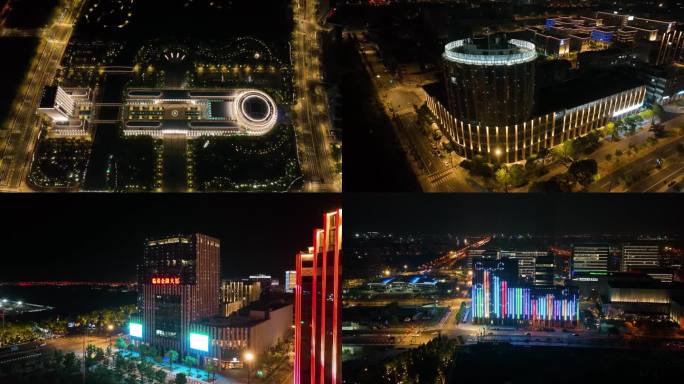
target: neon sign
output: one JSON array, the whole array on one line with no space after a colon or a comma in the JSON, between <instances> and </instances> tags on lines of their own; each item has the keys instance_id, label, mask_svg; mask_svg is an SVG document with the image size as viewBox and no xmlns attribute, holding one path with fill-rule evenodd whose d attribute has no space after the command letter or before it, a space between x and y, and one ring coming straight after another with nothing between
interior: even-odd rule
<instances>
[{"instance_id":1,"label":"neon sign","mask_svg":"<svg viewBox=\"0 0 684 384\"><path fill-rule=\"evenodd\" d=\"M180 283L180 277L174 276L176 277L152 277L151 282L154 285L179 285Z\"/></svg>"}]
</instances>

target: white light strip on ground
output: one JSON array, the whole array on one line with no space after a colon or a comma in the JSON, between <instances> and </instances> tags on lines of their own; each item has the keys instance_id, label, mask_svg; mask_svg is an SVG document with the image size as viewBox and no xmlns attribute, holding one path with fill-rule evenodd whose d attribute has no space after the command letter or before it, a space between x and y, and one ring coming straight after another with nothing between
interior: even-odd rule
<instances>
[{"instance_id":1,"label":"white light strip on ground","mask_svg":"<svg viewBox=\"0 0 684 384\"><path fill-rule=\"evenodd\" d=\"M642 107L642 103L636 105L619 110L614 113L612 117L616 117L623 114L636 110L637 110Z\"/></svg>"}]
</instances>

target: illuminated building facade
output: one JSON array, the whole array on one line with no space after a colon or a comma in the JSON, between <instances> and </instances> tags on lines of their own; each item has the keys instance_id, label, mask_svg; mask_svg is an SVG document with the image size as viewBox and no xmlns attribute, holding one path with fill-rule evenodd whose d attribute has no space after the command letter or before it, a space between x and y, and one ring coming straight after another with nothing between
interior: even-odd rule
<instances>
[{"instance_id":1,"label":"illuminated building facade","mask_svg":"<svg viewBox=\"0 0 684 384\"><path fill-rule=\"evenodd\" d=\"M92 104L91 100L92 94L88 88L63 88L60 86L47 86L43 90L38 110L40 114L46 117L49 122L48 135L58 137L85 136L90 135L89 125L89 121Z\"/></svg>"},{"instance_id":2,"label":"illuminated building facade","mask_svg":"<svg viewBox=\"0 0 684 384\"><path fill-rule=\"evenodd\" d=\"M537 257L546 255L547 251L529 250L501 250L498 254L498 258L507 258L519 261L518 262L518 274L520 279L523 280L533 281L535 272L535 261Z\"/></svg>"},{"instance_id":3,"label":"illuminated building facade","mask_svg":"<svg viewBox=\"0 0 684 384\"><path fill-rule=\"evenodd\" d=\"M285 274L285 292L289 293L293 293L295 291L296 285L296 271L292 270L294 271L286 271Z\"/></svg>"},{"instance_id":4,"label":"illuminated building facade","mask_svg":"<svg viewBox=\"0 0 684 384\"><path fill-rule=\"evenodd\" d=\"M604 126L607 122L639 110L643 105L646 95L646 86L639 86L572 108L565 109L508 125L488 125L481 123L470 123L457 118L435 97L428 95L427 106L440 122L443 133L454 145L458 154L469 159L481 154L486 160L507 163L524 160L544 148L552 148L568 140L583 136Z\"/></svg>"},{"instance_id":5,"label":"illuminated building facade","mask_svg":"<svg viewBox=\"0 0 684 384\"><path fill-rule=\"evenodd\" d=\"M296 255L295 323L295 335L294 384L341 384L341 287L342 227L342 209L324 214L324 228L314 230L314 245L305 252L301 252Z\"/></svg>"},{"instance_id":6,"label":"illuminated building facade","mask_svg":"<svg viewBox=\"0 0 684 384\"><path fill-rule=\"evenodd\" d=\"M655 268L660 266L660 248L658 245L640 244L625 244L622 246L621 269L624 272L634 269L645 268Z\"/></svg>"},{"instance_id":7,"label":"illuminated building facade","mask_svg":"<svg viewBox=\"0 0 684 384\"><path fill-rule=\"evenodd\" d=\"M535 261L534 270L534 286L553 286L554 282L555 260L555 256L550 253L545 255L536 257Z\"/></svg>"},{"instance_id":8,"label":"illuminated building facade","mask_svg":"<svg viewBox=\"0 0 684 384\"><path fill-rule=\"evenodd\" d=\"M279 303L255 302L240 311L229 316L213 317L198 320L191 325L191 333L198 335L198 339L206 337L207 346L198 349L205 360L210 359L217 363L222 369L241 368L244 363L243 357L246 350L260 356L271 348L288 338L293 322L293 307L291 303Z\"/></svg>"},{"instance_id":9,"label":"illuminated building facade","mask_svg":"<svg viewBox=\"0 0 684 384\"><path fill-rule=\"evenodd\" d=\"M489 126L502 126L511 125L530 118L534 102L535 76L535 60L537 56L534 44L529 42L515 39L508 40L503 36L494 35L484 38L457 40L446 45L443 55L444 70L449 112L456 118L467 123Z\"/></svg>"},{"instance_id":10,"label":"illuminated building facade","mask_svg":"<svg viewBox=\"0 0 684 384\"><path fill-rule=\"evenodd\" d=\"M573 277L578 274L584 274L605 275L608 271L608 262L610 251L610 246L606 244L581 244L573 247L573 264L572 273Z\"/></svg>"},{"instance_id":11,"label":"illuminated building facade","mask_svg":"<svg viewBox=\"0 0 684 384\"><path fill-rule=\"evenodd\" d=\"M671 64L676 61L684 61L684 31L677 31L673 30L663 35L660 45L656 62L656 65L666 65Z\"/></svg>"},{"instance_id":12,"label":"illuminated building facade","mask_svg":"<svg viewBox=\"0 0 684 384\"><path fill-rule=\"evenodd\" d=\"M184 135L190 139L205 135L214 136L227 136L236 135L261 136L271 131L278 122L278 111L274 100L267 94L262 91L251 89L211 90L147 89L128 89L123 110L124 136L147 135L160 138L166 135Z\"/></svg>"},{"instance_id":13,"label":"illuminated building facade","mask_svg":"<svg viewBox=\"0 0 684 384\"><path fill-rule=\"evenodd\" d=\"M535 287L519 284L517 280L517 264L513 261L508 259L492 260L478 259L474 261L473 284L471 292L472 298L472 310L473 322L479 324L528 324L570 327L576 326L579 320L579 296L577 290L564 287Z\"/></svg>"},{"instance_id":14,"label":"illuminated building facade","mask_svg":"<svg viewBox=\"0 0 684 384\"><path fill-rule=\"evenodd\" d=\"M201 342L196 335L191 341L190 324L196 320L217 315L219 311L220 263L220 241L204 234L178 235L149 240L145 242L143 263L138 266L139 291L141 295L139 302L141 315L140 329L134 329L141 334L141 340L162 350L173 349L182 354L189 353L195 342Z\"/></svg>"},{"instance_id":15,"label":"illuminated building facade","mask_svg":"<svg viewBox=\"0 0 684 384\"><path fill-rule=\"evenodd\" d=\"M221 303L224 316L228 316L249 304L260 299L262 290L260 281L256 281L245 279L234 279L232 280L223 280L220 287Z\"/></svg>"}]
</instances>

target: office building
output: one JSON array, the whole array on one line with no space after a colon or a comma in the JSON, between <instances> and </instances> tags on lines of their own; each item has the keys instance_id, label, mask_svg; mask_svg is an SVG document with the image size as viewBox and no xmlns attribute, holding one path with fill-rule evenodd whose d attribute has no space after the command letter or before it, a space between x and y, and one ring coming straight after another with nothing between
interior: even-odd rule
<instances>
[{"instance_id":1,"label":"office building","mask_svg":"<svg viewBox=\"0 0 684 384\"><path fill-rule=\"evenodd\" d=\"M534 102L535 76L535 62L537 54L533 43L515 39L508 39L503 35L493 35L480 38L471 38L455 41L446 45L443 55L444 70L449 112L458 120L468 124L494 127L511 125L530 119Z\"/></svg>"},{"instance_id":2,"label":"office building","mask_svg":"<svg viewBox=\"0 0 684 384\"><path fill-rule=\"evenodd\" d=\"M341 323L341 281L342 233L342 210L325 213L323 228L314 230L313 246L306 251L296 254L295 325L295 333L294 384L341 384L341 337L340 333Z\"/></svg>"},{"instance_id":3,"label":"office building","mask_svg":"<svg viewBox=\"0 0 684 384\"><path fill-rule=\"evenodd\" d=\"M653 244L626 244L622 246L621 267L621 271L626 272L634 269L647 268L656 268L660 266L660 246Z\"/></svg>"},{"instance_id":4,"label":"office building","mask_svg":"<svg viewBox=\"0 0 684 384\"><path fill-rule=\"evenodd\" d=\"M518 262L518 272L520 281L527 281L531 282L534 281L535 269L535 259L540 256L544 256L548 253L546 251L528 250L501 250L499 253L499 258L507 258L515 260Z\"/></svg>"},{"instance_id":5,"label":"office building","mask_svg":"<svg viewBox=\"0 0 684 384\"><path fill-rule=\"evenodd\" d=\"M285 292L289 293L293 293L296 287L296 271L286 271L285 274Z\"/></svg>"},{"instance_id":6,"label":"office building","mask_svg":"<svg viewBox=\"0 0 684 384\"><path fill-rule=\"evenodd\" d=\"M583 244L573 246L573 278L578 274L597 274L595 275L606 274L608 271L608 260L610 251L610 247L606 244Z\"/></svg>"},{"instance_id":7,"label":"office building","mask_svg":"<svg viewBox=\"0 0 684 384\"><path fill-rule=\"evenodd\" d=\"M73 116L75 108L75 101L62 87L56 86L46 86L43 90L38 111L46 115L53 121L68 121Z\"/></svg>"},{"instance_id":8,"label":"office building","mask_svg":"<svg viewBox=\"0 0 684 384\"><path fill-rule=\"evenodd\" d=\"M191 326L191 334L196 335L195 339L207 340L207 346L199 349L204 360L212 360L223 369L238 368L243 366L244 362L243 356L246 351L250 351L258 357L280 342L287 340L293 323L293 307L291 303L282 302L272 303L265 300L253 303L237 312L225 317L210 317L193 322Z\"/></svg>"},{"instance_id":9,"label":"office building","mask_svg":"<svg viewBox=\"0 0 684 384\"><path fill-rule=\"evenodd\" d=\"M656 60L656 65L668 65L678 61L684 61L684 31L677 31L673 30L663 35L658 52L658 56Z\"/></svg>"},{"instance_id":10,"label":"office building","mask_svg":"<svg viewBox=\"0 0 684 384\"><path fill-rule=\"evenodd\" d=\"M177 235L148 240L145 244L143 263L138 266L139 302L141 314L139 323L131 323L130 330L133 338L154 346L161 350L173 349L184 355L194 349L196 340L191 338L190 329L193 321L217 315L219 311L220 265L220 241L204 234L192 234L190 235Z\"/></svg>"},{"instance_id":11,"label":"office building","mask_svg":"<svg viewBox=\"0 0 684 384\"><path fill-rule=\"evenodd\" d=\"M483 123L475 123L459 119L443 102L450 103L449 99L440 99L438 95L427 95L427 106L439 121L442 132L450 141L460 156L470 159L477 155L483 156L487 161L509 163L524 160L537 153L543 148L552 148L568 140L583 136L594 130L601 128L608 122L620 118L637 111L643 106L646 96L645 81L637 79L623 79L619 82L609 78L586 79L578 79L545 93L545 102L559 102L559 105L541 109L548 111L528 120L520 120L512 124L487 125ZM610 86L615 92L593 100L591 94L603 94L604 90L593 87L597 81L610 81L601 85ZM579 105L567 105L567 101L578 100ZM446 88L454 88L453 83Z\"/></svg>"},{"instance_id":12,"label":"office building","mask_svg":"<svg viewBox=\"0 0 684 384\"><path fill-rule=\"evenodd\" d=\"M259 300L262 291L260 282L247 279L232 279L230 280L223 280L220 288L221 300L221 304L223 308L223 315L228 316L251 303Z\"/></svg>"},{"instance_id":13,"label":"office building","mask_svg":"<svg viewBox=\"0 0 684 384\"><path fill-rule=\"evenodd\" d=\"M554 282L555 260L555 255L549 253L549 254L535 257L534 272L534 286L553 286Z\"/></svg>"},{"instance_id":14,"label":"office building","mask_svg":"<svg viewBox=\"0 0 684 384\"><path fill-rule=\"evenodd\" d=\"M472 294L472 310L473 322L477 324L528 324L570 327L576 326L579 319L579 295L577 290L573 288L546 286L533 287L525 284L520 284L517 280L517 261L508 259L493 260L475 259L474 264Z\"/></svg>"}]
</instances>

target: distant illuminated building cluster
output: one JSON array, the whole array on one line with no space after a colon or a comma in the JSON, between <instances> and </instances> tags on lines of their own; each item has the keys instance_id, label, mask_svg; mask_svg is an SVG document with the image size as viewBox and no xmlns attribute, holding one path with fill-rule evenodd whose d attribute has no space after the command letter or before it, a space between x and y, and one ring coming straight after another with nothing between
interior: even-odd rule
<instances>
[{"instance_id":1,"label":"distant illuminated building cluster","mask_svg":"<svg viewBox=\"0 0 684 384\"><path fill-rule=\"evenodd\" d=\"M474 260L473 283L471 294L472 298L472 318L474 323L483 324L520 324L524 323L555 326L571 327L576 326L579 320L579 296L576 290L565 287L536 287L519 284L517 278L517 261L505 258L496 260L478 258Z\"/></svg>"}]
</instances>

